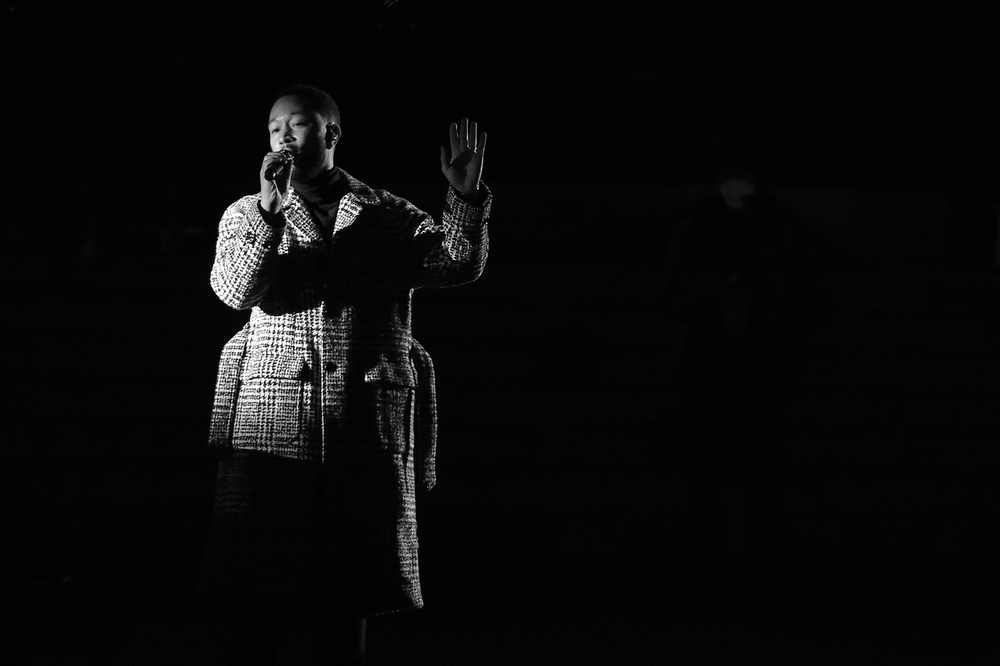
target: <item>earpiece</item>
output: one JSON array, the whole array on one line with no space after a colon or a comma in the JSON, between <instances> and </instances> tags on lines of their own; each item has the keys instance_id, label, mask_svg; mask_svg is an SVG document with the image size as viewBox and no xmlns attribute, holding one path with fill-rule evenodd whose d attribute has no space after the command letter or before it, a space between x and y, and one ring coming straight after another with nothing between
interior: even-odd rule
<instances>
[{"instance_id":1,"label":"earpiece","mask_svg":"<svg viewBox=\"0 0 1000 666\"><path fill-rule=\"evenodd\" d=\"M339 136L339 127L334 123L329 123L326 125L327 131L325 137L326 144L328 148L332 147L332 146L336 141Z\"/></svg>"}]
</instances>

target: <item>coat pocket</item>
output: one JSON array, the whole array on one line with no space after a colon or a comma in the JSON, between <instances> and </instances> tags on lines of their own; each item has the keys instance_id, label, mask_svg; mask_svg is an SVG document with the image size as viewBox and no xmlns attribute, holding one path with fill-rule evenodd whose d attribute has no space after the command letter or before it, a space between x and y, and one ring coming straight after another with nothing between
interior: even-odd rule
<instances>
[{"instance_id":1,"label":"coat pocket","mask_svg":"<svg viewBox=\"0 0 1000 666\"><path fill-rule=\"evenodd\" d=\"M291 447L296 447L306 440L311 419L312 393L308 365L301 356L289 354L268 355L248 357L237 407L236 422L234 426L234 447L271 452L279 455L296 457L302 453Z\"/></svg>"},{"instance_id":2,"label":"coat pocket","mask_svg":"<svg viewBox=\"0 0 1000 666\"><path fill-rule=\"evenodd\" d=\"M411 360L409 358L395 362L387 360L381 360L376 364L365 371L363 376L365 384L391 385L398 387L412 388L416 386L415 372Z\"/></svg>"},{"instance_id":3,"label":"coat pocket","mask_svg":"<svg viewBox=\"0 0 1000 666\"><path fill-rule=\"evenodd\" d=\"M244 381L263 379L304 380L308 378L308 365L303 357L296 353L286 353L282 354L267 354L251 355L247 360L243 377Z\"/></svg>"}]
</instances>

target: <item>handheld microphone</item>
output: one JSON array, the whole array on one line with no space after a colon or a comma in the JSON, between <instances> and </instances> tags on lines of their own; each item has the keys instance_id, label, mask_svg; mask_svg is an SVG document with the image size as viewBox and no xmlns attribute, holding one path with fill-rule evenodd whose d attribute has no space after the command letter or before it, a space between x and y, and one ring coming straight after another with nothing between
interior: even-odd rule
<instances>
[{"instance_id":1,"label":"handheld microphone","mask_svg":"<svg viewBox=\"0 0 1000 666\"><path fill-rule=\"evenodd\" d=\"M292 163L293 155L288 151L282 150L280 151L281 161L277 164L270 165L265 171L264 176L265 180L272 181L286 168Z\"/></svg>"}]
</instances>

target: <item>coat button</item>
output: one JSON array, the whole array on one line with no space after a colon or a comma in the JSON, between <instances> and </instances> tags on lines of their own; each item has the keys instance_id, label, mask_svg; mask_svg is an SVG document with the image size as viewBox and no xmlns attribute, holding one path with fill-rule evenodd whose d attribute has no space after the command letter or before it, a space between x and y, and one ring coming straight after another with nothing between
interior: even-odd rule
<instances>
[{"instance_id":1,"label":"coat button","mask_svg":"<svg viewBox=\"0 0 1000 666\"><path fill-rule=\"evenodd\" d=\"M329 372L335 372L338 368L339 367L337 363L332 361L330 362L326 362L325 367L325 369Z\"/></svg>"}]
</instances>

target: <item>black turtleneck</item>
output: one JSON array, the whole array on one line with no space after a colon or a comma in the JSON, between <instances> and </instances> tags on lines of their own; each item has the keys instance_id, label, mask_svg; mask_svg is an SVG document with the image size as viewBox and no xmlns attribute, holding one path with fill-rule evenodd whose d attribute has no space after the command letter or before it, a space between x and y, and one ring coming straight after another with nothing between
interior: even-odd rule
<instances>
[{"instance_id":1,"label":"black turtleneck","mask_svg":"<svg viewBox=\"0 0 1000 666\"><path fill-rule=\"evenodd\" d=\"M302 198L317 222L319 230L328 240L334 226L340 200L348 190L346 179L338 168L335 167L318 175L307 183L294 183L294 189Z\"/></svg>"},{"instance_id":2,"label":"black turtleneck","mask_svg":"<svg viewBox=\"0 0 1000 666\"><path fill-rule=\"evenodd\" d=\"M342 174L339 168L335 167L319 174L308 182L304 183L294 183L293 188L303 200L307 208L311 212L317 223L318 229L328 241L335 222L340 200L348 191L347 179ZM281 214L269 214L261 208L262 215L267 223L276 226L281 226L285 223Z\"/></svg>"}]
</instances>

